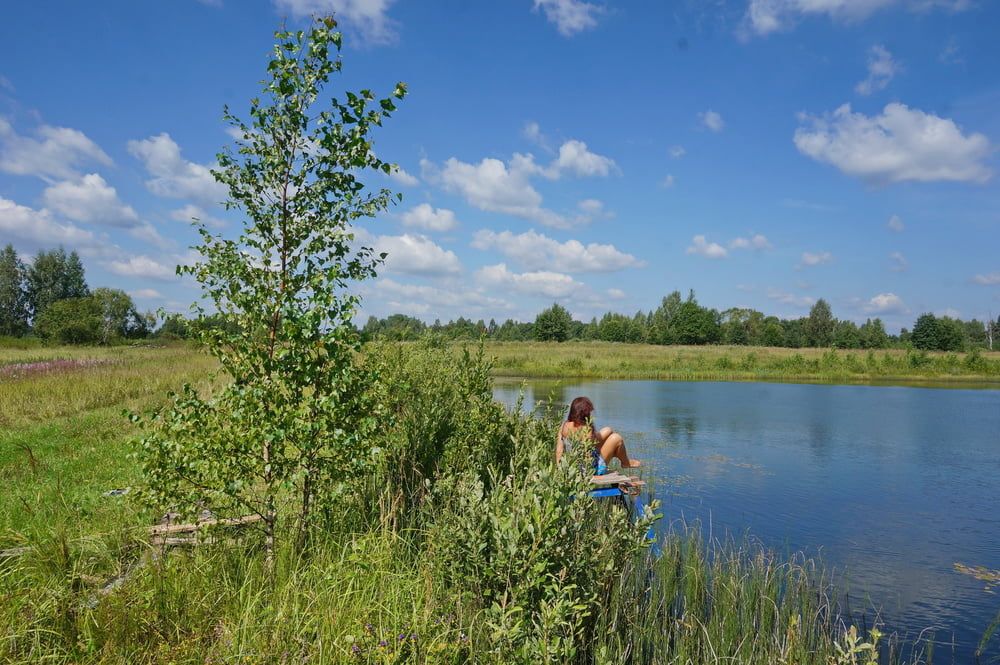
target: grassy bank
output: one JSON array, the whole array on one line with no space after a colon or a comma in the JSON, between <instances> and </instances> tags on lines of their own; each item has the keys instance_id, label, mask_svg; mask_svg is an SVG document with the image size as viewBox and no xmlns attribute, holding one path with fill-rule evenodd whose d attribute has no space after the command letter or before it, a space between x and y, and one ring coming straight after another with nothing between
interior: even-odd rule
<instances>
[{"instance_id":1,"label":"grassy bank","mask_svg":"<svg viewBox=\"0 0 1000 665\"><path fill-rule=\"evenodd\" d=\"M151 551L145 529L160 513L133 500L135 493L106 497L109 489L139 487L141 480L131 453L134 433L120 411L162 404L165 391L187 381L204 383L213 362L190 347L100 350L32 350L3 357L2 367L22 366L18 374L0 375L0 482L0 549L28 547L22 556L0 559L0 661L87 663L298 663L302 662L425 663L864 663L866 637L857 637L854 656L838 655L853 638L838 618L829 579L808 560L785 561L758 546L705 546L696 531L672 534L661 540L662 557L652 560L643 541L646 522L631 526L617 507L597 504L585 498L586 483L573 465L551 467L551 424L507 412L491 400L489 368L476 359L411 345L370 348L366 358L385 380L384 407L394 415L378 437L383 457L376 473L353 481L322 534L305 553L296 554L282 537L274 577L265 574L257 533L147 560ZM126 582L102 594L105 583L133 569Z\"/></svg>"},{"instance_id":2,"label":"grassy bank","mask_svg":"<svg viewBox=\"0 0 1000 665\"><path fill-rule=\"evenodd\" d=\"M1000 383L1000 352L963 354L894 350L872 351L726 346L663 346L593 342L545 343L520 342L492 342L487 344L487 352L495 357L495 375L508 377L744 381L819 381L842 382L887 381Z\"/></svg>"}]
</instances>

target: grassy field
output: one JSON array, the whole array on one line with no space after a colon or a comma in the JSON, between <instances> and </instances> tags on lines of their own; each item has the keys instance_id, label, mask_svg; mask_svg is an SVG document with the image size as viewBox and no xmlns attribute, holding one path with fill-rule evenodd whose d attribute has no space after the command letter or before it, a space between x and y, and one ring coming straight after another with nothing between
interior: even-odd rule
<instances>
[{"instance_id":1,"label":"grassy field","mask_svg":"<svg viewBox=\"0 0 1000 665\"><path fill-rule=\"evenodd\" d=\"M551 470L551 425L507 413L490 400L489 387L446 354L414 347L372 348L401 405L383 443L390 452L384 471L357 486L328 532L305 557L281 548L275 579L265 577L256 539L171 553L140 569L106 596L98 591L150 554L145 528L160 514L133 501L134 493L107 496L110 490L137 487L141 482L131 440L135 433L122 411L154 407L183 382L206 385L215 362L189 346L136 348L0 350L0 550L28 547L27 554L0 560L0 662L113 663L487 662L616 663L866 663L836 653L852 639L849 627L839 621L829 580L809 560L784 560L757 546L702 544L696 530L666 537L659 560L628 556L627 531L613 521L593 531L586 502L566 502L575 467ZM523 454L511 458L510 441L516 440ZM548 347L529 347L539 358Z\"/></svg>"},{"instance_id":2,"label":"grassy field","mask_svg":"<svg viewBox=\"0 0 1000 665\"><path fill-rule=\"evenodd\" d=\"M545 343L518 342L506 343L492 342L487 344L487 352L495 357L495 375L513 377L745 381L749 380L854 382L885 381L1000 383L1000 352L963 354L918 352L899 350L874 351L723 346L663 346L593 342Z\"/></svg>"}]
</instances>

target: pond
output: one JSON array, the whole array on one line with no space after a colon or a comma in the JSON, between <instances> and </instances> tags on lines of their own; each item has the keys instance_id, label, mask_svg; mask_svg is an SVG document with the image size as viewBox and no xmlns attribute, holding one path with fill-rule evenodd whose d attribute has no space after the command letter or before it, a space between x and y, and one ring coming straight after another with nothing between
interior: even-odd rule
<instances>
[{"instance_id":1,"label":"pond","mask_svg":"<svg viewBox=\"0 0 1000 665\"><path fill-rule=\"evenodd\" d=\"M752 537L781 552L803 552L821 559L835 574L853 612L870 620L875 610L890 629L912 638L926 627L935 630L935 662L971 663L977 642L1000 608L1000 593L985 593L983 582L955 571L955 563L1000 570L1000 391L881 386L639 381L523 382L526 406L548 398L562 405L582 394L594 401L597 425L611 425L624 434L631 455L644 461L667 523L674 520L699 521L706 535ZM518 381L498 381L494 389L496 399L513 406L523 385ZM995 635L983 663L1000 657L1000 635Z\"/></svg>"}]
</instances>

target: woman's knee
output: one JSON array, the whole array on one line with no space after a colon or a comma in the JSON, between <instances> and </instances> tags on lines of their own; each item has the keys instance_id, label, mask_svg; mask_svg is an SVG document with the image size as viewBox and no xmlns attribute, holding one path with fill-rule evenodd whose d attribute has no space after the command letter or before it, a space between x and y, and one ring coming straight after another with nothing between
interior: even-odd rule
<instances>
[{"instance_id":1,"label":"woman's knee","mask_svg":"<svg viewBox=\"0 0 1000 665\"><path fill-rule=\"evenodd\" d=\"M605 441L614 433L611 427L605 427L598 431L598 435L602 441Z\"/></svg>"},{"instance_id":2,"label":"woman's knee","mask_svg":"<svg viewBox=\"0 0 1000 665\"><path fill-rule=\"evenodd\" d=\"M607 438L606 443L612 446L616 449L624 445L624 440L622 436L616 432L611 432Z\"/></svg>"}]
</instances>

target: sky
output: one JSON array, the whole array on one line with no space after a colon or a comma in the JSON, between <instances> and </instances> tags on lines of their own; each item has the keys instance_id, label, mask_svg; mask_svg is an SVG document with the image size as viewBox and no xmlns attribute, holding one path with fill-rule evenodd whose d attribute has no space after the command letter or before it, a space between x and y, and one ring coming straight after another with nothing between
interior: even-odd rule
<instances>
[{"instance_id":1,"label":"sky","mask_svg":"<svg viewBox=\"0 0 1000 665\"><path fill-rule=\"evenodd\" d=\"M459 317L529 320L555 301L580 318L653 309L669 291L694 289L701 304L716 308L749 307L783 317L802 317L819 298L827 299L837 317L861 322L877 315L894 333L924 312L978 319L1000 315L1000 41L1000 4L991 0L529 0L170 0L40 1L5 3L0 36L0 245L11 242L23 256L60 245L81 253L90 285L125 289L142 309L183 311L199 297L196 283L176 277L174 266L193 261L194 216L224 235L238 232L243 220L220 205L227 192L210 176L218 151L232 141L221 115L224 104L243 117L262 80L275 28L306 25L311 14L334 12L345 34L343 74L331 81L331 92L369 88L386 95L402 80L410 91L395 115L372 136L377 155L401 167L392 177L366 175L366 184L402 192L404 202L358 229L361 238L389 256L377 279L363 284L363 317L401 312L429 321Z\"/></svg>"}]
</instances>

